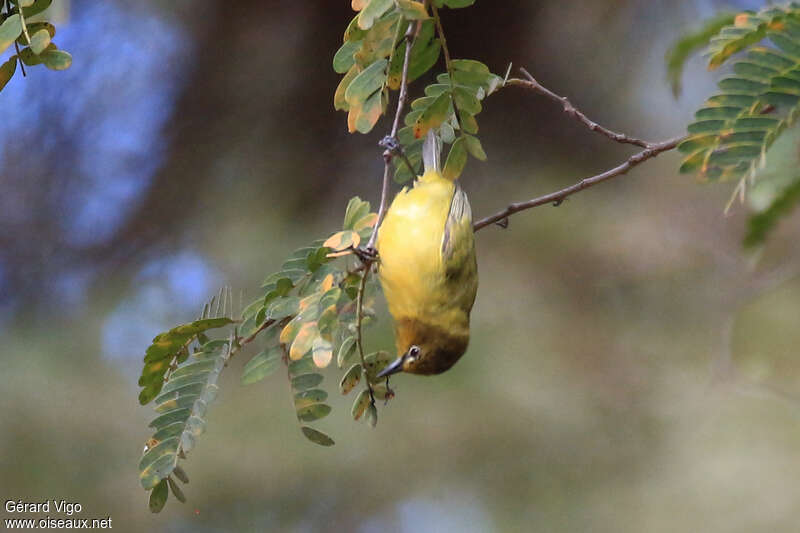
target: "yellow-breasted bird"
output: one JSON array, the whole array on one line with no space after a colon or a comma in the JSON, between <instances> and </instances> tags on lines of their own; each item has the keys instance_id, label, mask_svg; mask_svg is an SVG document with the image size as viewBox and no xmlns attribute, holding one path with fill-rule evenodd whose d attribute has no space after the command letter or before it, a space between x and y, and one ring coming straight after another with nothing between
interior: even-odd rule
<instances>
[{"instance_id":1,"label":"yellow-breasted bird","mask_svg":"<svg viewBox=\"0 0 800 533\"><path fill-rule=\"evenodd\" d=\"M379 261L378 274L394 325L398 357L378 375L385 376L402 371L417 374L437 374L448 370L466 351L469 339L469 320L478 285L477 267L471 209L466 194L454 181L446 179L441 172L440 160L441 142L430 130L423 146L424 173L415 182L413 188L400 191L392 202L378 233L377 246Z\"/></svg>"}]
</instances>

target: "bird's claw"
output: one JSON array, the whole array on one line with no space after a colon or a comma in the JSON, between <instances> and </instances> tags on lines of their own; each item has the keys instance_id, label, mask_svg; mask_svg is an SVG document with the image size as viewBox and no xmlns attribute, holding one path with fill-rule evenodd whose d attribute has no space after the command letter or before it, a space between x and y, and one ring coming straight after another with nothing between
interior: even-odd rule
<instances>
[{"instance_id":1,"label":"bird's claw","mask_svg":"<svg viewBox=\"0 0 800 533\"><path fill-rule=\"evenodd\" d=\"M384 406L388 405L389 400L393 399L395 397L395 393L393 389L390 388L389 383L389 376L386 376L385 386L386 386L387 391L385 396L384 405Z\"/></svg>"},{"instance_id":2,"label":"bird's claw","mask_svg":"<svg viewBox=\"0 0 800 533\"><path fill-rule=\"evenodd\" d=\"M390 136L386 136L378 142L379 146L394 154L398 153L400 149L400 144L397 138Z\"/></svg>"},{"instance_id":3,"label":"bird's claw","mask_svg":"<svg viewBox=\"0 0 800 533\"><path fill-rule=\"evenodd\" d=\"M353 249L353 253L364 263L372 263L376 261L378 257L378 253L376 249L372 247L357 247Z\"/></svg>"}]
</instances>

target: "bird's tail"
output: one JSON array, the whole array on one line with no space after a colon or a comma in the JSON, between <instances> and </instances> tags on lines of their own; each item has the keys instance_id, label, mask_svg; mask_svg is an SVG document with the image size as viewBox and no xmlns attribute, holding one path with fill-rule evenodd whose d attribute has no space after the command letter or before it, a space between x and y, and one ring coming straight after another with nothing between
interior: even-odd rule
<instances>
[{"instance_id":1,"label":"bird's tail","mask_svg":"<svg viewBox=\"0 0 800 533\"><path fill-rule=\"evenodd\" d=\"M433 129L429 129L423 147L422 151L425 173L432 172L441 173L441 155L442 143L440 138L434 131Z\"/></svg>"}]
</instances>

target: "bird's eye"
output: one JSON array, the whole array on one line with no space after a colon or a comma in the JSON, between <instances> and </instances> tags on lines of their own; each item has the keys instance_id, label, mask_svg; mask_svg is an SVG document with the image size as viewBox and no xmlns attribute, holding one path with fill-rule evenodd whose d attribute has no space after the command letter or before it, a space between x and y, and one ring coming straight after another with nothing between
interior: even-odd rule
<instances>
[{"instance_id":1,"label":"bird's eye","mask_svg":"<svg viewBox=\"0 0 800 533\"><path fill-rule=\"evenodd\" d=\"M420 352L420 350L418 346L415 345L410 347L408 351L409 357L413 360L417 358Z\"/></svg>"}]
</instances>

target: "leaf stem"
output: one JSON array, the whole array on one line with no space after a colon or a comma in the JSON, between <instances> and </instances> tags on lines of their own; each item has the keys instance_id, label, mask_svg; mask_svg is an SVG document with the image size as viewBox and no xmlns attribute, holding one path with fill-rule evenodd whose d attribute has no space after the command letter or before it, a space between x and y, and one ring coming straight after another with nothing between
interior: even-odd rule
<instances>
[{"instance_id":1,"label":"leaf stem","mask_svg":"<svg viewBox=\"0 0 800 533\"><path fill-rule=\"evenodd\" d=\"M365 378L365 382L370 395L371 403L373 406L375 403L374 391L367 374L367 369L362 339L363 301L369 270L368 268L363 271L361 278L357 296L356 323L356 342L359 352L363 374Z\"/></svg>"},{"instance_id":2,"label":"leaf stem","mask_svg":"<svg viewBox=\"0 0 800 533\"><path fill-rule=\"evenodd\" d=\"M562 105L565 113L574 118L586 126L589 130L597 132L616 142L626 144L631 144L645 148L651 147L652 143L620 133L615 132L598 124L591 120L571 103L566 97L557 94L542 85L524 68L519 69L527 79L520 79L516 78L508 79L504 84L508 86L518 86L532 90L547 97L552 100Z\"/></svg>"},{"instance_id":3,"label":"leaf stem","mask_svg":"<svg viewBox=\"0 0 800 533\"><path fill-rule=\"evenodd\" d=\"M454 95L455 84L454 77L454 71L452 65L452 61L438 10L433 2L430 6L432 10L437 31L445 58L445 63L450 85L450 93L451 103L458 123L461 124L461 119ZM464 136L463 128L459 127L459 136Z\"/></svg>"}]
</instances>

